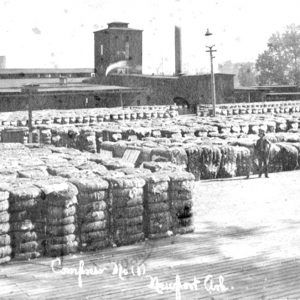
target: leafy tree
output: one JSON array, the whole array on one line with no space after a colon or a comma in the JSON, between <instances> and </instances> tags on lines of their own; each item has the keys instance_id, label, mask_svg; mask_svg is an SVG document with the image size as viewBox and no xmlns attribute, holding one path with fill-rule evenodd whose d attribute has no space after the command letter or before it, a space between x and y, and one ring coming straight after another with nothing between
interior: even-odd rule
<instances>
[{"instance_id":1,"label":"leafy tree","mask_svg":"<svg viewBox=\"0 0 300 300\"><path fill-rule=\"evenodd\" d=\"M238 77L239 84L242 86L252 86L256 84L256 77L255 64L250 62L246 63L242 63L240 66L237 77Z\"/></svg>"},{"instance_id":2,"label":"leafy tree","mask_svg":"<svg viewBox=\"0 0 300 300\"><path fill-rule=\"evenodd\" d=\"M286 31L282 34L278 33L272 34L268 42L268 48L258 56L256 63L256 68L259 74L258 77L258 82L260 85L283 84L289 84L300 85L300 27L293 24L287 27Z\"/></svg>"},{"instance_id":3,"label":"leafy tree","mask_svg":"<svg viewBox=\"0 0 300 300\"><path fill-rule=\"evenodd\" d=\"M229 61L225 61L223 64L219 64L218 67L218 71L222 73L229 74L234 74L234 84L235 86L239 86L240 84L238 80L238 74L241 63L233 63L232 61L228 60Z\"/></svg>"}]
</instances>

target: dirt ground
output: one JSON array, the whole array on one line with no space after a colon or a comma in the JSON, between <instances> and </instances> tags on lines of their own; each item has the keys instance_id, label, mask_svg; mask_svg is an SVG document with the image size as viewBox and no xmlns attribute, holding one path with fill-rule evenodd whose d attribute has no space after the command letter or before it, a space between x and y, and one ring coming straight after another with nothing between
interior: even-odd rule
<instances>
[{"instance_id":1,"label":"dirt ground","mask_svg":"<svg viewBox=\"0 0 300 300\"><path fill-rule=\"evenodd\" d=\"M210 232L219 236L218 242L220 250L225 257L236 258L247 257L264 253L271 257L285 258L300 257L300 171L277 173L270 174L270 178L259 178L254 175L248 179L238 178L216 181L203 181L197 182L195 189L195 196L196 232Z\"/></svg>"},{"instance_id":2,"label":"dirt ground","mask_svg":"<svg viewBox=\"0 0 300 300\"><path fill-rule=\"evenodd\" d=\"M75 270L83 260L85 268L97 267L120 264L117 271L124 267L130 272L120 274L107 268L103 274L91 275L82 275L82 286L79 286L79 276L72 274L64 273L58 268L50 269L54 259L45 257L29 262L20 262L14 261L7 265L0 266L0 299L174 299L178 300L203 299L300 299L300 287L299 283L300 267L300 171L271 174L269 179L252 177L248 180L241 178L196 182L194 194L195 233L175 236L154 241L148 241L135 245L100 250L92 253L81 253L63 258L63 269ZM142 259L145 270L138 275L136 267L130 263ZM134 267L135 275L131 274L130 267Z\"/></svg>"}]
</instances>

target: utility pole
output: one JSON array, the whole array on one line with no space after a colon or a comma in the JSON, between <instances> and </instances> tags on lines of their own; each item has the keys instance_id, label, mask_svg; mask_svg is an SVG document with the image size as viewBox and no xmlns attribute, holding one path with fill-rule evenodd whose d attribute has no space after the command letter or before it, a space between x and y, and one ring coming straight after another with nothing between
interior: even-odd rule
<instances>
[{"instance_id":1,"label":"utility pole","mask_svg":"<svg viewBox=\"0 0 300 300\"><path fill-rule=\"evenodd\" d=\"M210 46L205 46L209 49L205 51L210 53L211 72L211 94L213 109L213 115L215 118L216 114L216 94L215 83L215 79L213 67L213 60L215 57L213 56L213 52L215 52L218 50L212 49L216 46L214 45ZM205 35L205 36L209 36L213 34L211 33L210 33L208 29Z\"/></svg>"},{"instance_id":2,"label":"utility pole","mask_svg":"<svg viewBox=\"0 0 300 300\"><path fill-rule=\"evenodd\" d=\"M33 129L32 120L32 114L34 98L35 98L38 91L38 86L40 85L26 85L22 87L22 91L27 99L27 103L28 117L28 124L29 134L29 138L28 142L31 143L32 143L32 133Z\"/></svg>"}]
</instances>

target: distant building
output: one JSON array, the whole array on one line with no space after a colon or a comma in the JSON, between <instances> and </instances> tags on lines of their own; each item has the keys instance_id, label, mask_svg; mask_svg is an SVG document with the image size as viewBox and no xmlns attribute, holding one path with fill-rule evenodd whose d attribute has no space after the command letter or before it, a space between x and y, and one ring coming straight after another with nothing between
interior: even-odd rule
<instances>
[{"instance_id":1,"label":"distant building","mask_svg":"<svg viewBox=\"0 0 300 300\"><path fill-rule=\"evenodd\" d=\"M96 75L100 76L104 76L109 65L121 61L126 61L130 68L121 67L113 71L116 73L142 74L142 30L128 28L128 23L118 22L108 23L108 28L94 32L94 44L95 66Z\"/></svg>"},{"instance_id":2,"label":"distant building","mask_svg":"<svg viewBox=\"0 0 300 300\"><path fill-rule=\"evenodd\" d=\"M6 69L0 69L0 79L14 79L37 78L58 78L62 76L72 78L81 78L92 77L94 73L94 69L90 68L8 68Z\"/></svg>"},{"instance_id":3,"label":"distant building","mask_svg":"<svg viewBox=\"0 0 300 300\"><path fill-rule=\"evenodd\" d=\"M147 89L146 96L140 103L142 105L173 105L174 103L187 106L191 112L195 112L196 105L200 104L211 104L211 74L197 75L165 76L158 76L131 74L112 74L103 79L101 83L112 85L135 88L142 87ZM234 89L234 75L230 74L220 74L215 74L217 104L218 103L225 103L232 102Z\"/></svg>"},{"instance_id":4,"label":"distant building","mask_svg":"<svg viewBox=\"0 0 300 300\"><path fill-rule=\"evenodd\" d=\"M145 99L139 99L139 105L170 105L175 104L187 106L191 112L195 111L196 104L211 104L211 80L210 74L204 75L193 75L189 76L182 74L182 62L181 31L180 27L175 27L174 45L175 57L175 67L174 65L175 76L166 76L146 75L142 74L142 31L128 28L128 23L116 22L108 24L108 28L94 33L95 41L95 65L96 81L101 84L137 88L141 87L147 90ZM215 74L217 103L223 103L232 101L234 86L233 81L235 77L231 74ZM112 64L121 61L127 61L131 68L122 70L122 66L117 68L106 76L106 70Z\"/></svg>"},{"instance_id":5,"label":"distant building","mask_svg":"<svg viewBox=\"0 0 300 300\"><path fill-rule=\"evenodd\" d=\"M0 69L5 69L6 67L6 56L0 56Z\"/></svg>"}]
</instances>

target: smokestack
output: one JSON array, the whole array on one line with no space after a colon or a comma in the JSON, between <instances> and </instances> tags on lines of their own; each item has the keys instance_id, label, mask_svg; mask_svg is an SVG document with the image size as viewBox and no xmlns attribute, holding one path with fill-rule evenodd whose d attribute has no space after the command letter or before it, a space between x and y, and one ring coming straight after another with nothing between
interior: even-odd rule
<instances>
[{"instance_id":1,"label":"smokestack","mask_svg":"<svg viewBox=\"0 0 300 300\"><path fill-rule=\"evenodd\" d=\"M175 26L175 75L178 75L182 73L182 68L181 64L182 64L181 60L182 60L181 54L182 50L181 43L181 28L177 26Z\"/></svg>"},{"instance_id":2,"label":"smokestack","mask_svg":"<svg viewBox=\"0 0 300 300\"><path fill-rule=\"evenodd\" d=\"M6 67L6 57L4 56L0 56L0 69L5 69Z\"/></svg>"}]
</instances>

